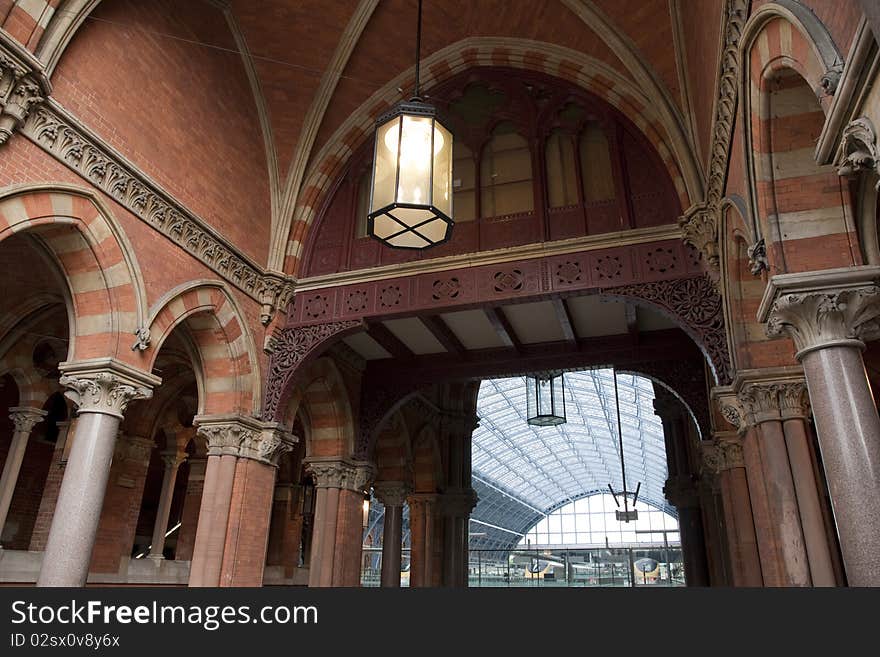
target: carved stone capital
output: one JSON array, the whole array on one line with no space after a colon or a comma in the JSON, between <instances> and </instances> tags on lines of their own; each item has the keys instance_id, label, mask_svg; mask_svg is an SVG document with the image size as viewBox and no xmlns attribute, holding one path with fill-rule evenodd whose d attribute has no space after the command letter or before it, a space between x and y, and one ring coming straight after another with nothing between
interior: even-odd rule
<instances>
[{"instance_id":1,"label":"carved stone capital","mask_svg":"<svg viewBox=\"0 0 880 657\"><path fill-rule=\"evenodd\" d=\"M373 484L373 492L376 498L386 507L391 506L402 507L411 491L411 487L407 483L398 481L388 482L377 482Z\"/></svg>"},{"instance_id":2,"label":"carved stone capital","mask_svg":"<svg viewBox=\"0 0 880 657\"><path fill-rule=\"evenodd\" d=\"M51 92L51 86L39 63L15 41L7 37L0 37L0 144L6 143L15 130L19 128L34 106L44 101Z\"/></svg>"},{"instance_id":3,"label":"carved stone capital","mask_svg":"<svg viewBox=\"0 0 880 657\"><path fill-rule=\"evenodd\" d=\"M205 440L208 456L222 456L226 455L239 456L245 442L253 441L255 434L259 434L260 428L254 426L243 417L231 415L232 416L195 416L194 423L197 427L197 435Z\"/></svg>"},{"instance_id":4,"label":"carved stone capital","mask_svg":"<svg viewBox=\"0 0 880 657\"><path fill-rule=\"evenodd\" d=\"M256 460L276 467L282 455L293 450L299 438L288 432L279 424L273 424L269 426L264 426L261 431L251 433L249 438L245 439L241 445L240 457Z\"/></svg>"},{"instance_id":5,"label":"carved stone capital","mask_svg":"<svg viewBox=\"0 0 880 657\"><path fill-rule=\"evenodd\" d=\"M375 467L369 463L344 459L326 458L314 458L308 460L306 465L314 480L316 488L337 488L359 492L367 491L375 475Z\"/></svg>"},{"instance_id":6,"label":"carved stone capital","mask_svg":"<svg viewBox=\"0 0 880 657\"><path fill-rule=\"evenodd\" d=\"M285 310L293 297L294 287L292 280L282 274L267 273L262 276L257 294L261 306L260 319L263 325L269 324L277 310Z\"/></svg>"},{"instance_id":7,"label":"carved stone capital","mask_svg":"<svg viewBox=\"0 0 880 657\"><path fill-rule=\"evenodd\" d=\"M168 470L177 470L181 464L187 460L187 454L185 451L173 450L167 450L160 453L165 469Z\"/></svg>"},{"instance_id":8,"label":"carved stone capital","mask_svg":"<svg viewBox=\"0 0 880 657\"><path fill-rule=\"evenodd\" d=\"M451 517L468 517L478 502L478 496L475 490L469 488L461 490L447 491L437 496L437 508L439 513L444 516Z\"/></svg>"},{"instance_id":9,"label":"carved stone capital","mask_svg":"<svg viewBox=\"0 0 880 657\"><path fill-rule=\"evenodd\" d=\"M854 120L845 127L841 136L841 141L834 161L838 169L838 175L846 177L855 176L863 172L874 172L880 174L880 152L877 145L876 132L872 123L867 117L861 117Z\"/></svg>"},{"instance_id":10,"label":"carved stone capital","mask_svg":"<svg viewBox=\"0 0 880 657\"><path fill-rule=\"evenodd\" d=\"M863 340L876 337L880 329L880 286L876 283L880 275L880 268L870 266L799 274L785 274L772 277L761 304L758 319L767 323L766 332L769 337L788 336L795 342L798 360L814 349L837 345L864 346Z\"/></svg>"},{"instance_id":11,"label":"carved stone capital","mask_svg":"<svg viewBox=\"0 0 880 657\"><path fill-rule=\"evenodd\" d=\"M34 426L46 417L47 411L31 407L9 407L9 416L14 424L14 429L15 433L30 433Z\"/></svg>"},{"instance_id":12,"label":"carved stone capital","mask_svg":"<svg viewBox=\"0 0 880 657\"><path fill-rule=\"evenodd\" d=\"M698 250L702 257L713 271L719 271L718 235L717 209L704 204L698 204L690 208L678 221L683 233L683 240Z\"/></svg>"},{"instance_id":13,"label":"carved stone capital","mask_svg":"<svg viewBox=\"0 0 880 657\"><path fill-rule=\"evenodd\" d=\"M128 404L134 400L151 398L152 389L161 382L159 378L131 367L114 359L93 359L95 360L63 363L59 367L62 373L59 383L68 389L64 394L76 404L79 413L100 413L122 418Z\"/></svg>"},{"instance_id":14,"label":"carved stone capital","mask_svg":"<svg viewBox=\"0 0 880 657\"><path fill-rule=\"evenodd\" d=\"M725 419L743 436L749 428L768 421L782 421L795 418L810 419L810 412L808 390L801 371L797 368L772 368L765 370L744 370L740 372L733 386L713 390L713 396Z\"/></svg>"},{"instance_id":15,"label":"carved stone capital","mask_svg":"<svg viewBox=\"0 0 880 657\"><path fill-rule=\"evenodd\" d=\"M664 485L663 491L666 498L672 505L678 508L691 508L699 506L699 496L697 483L689 476L678 476L680 477L668 478Z\"/></svg>"}]
</instances>

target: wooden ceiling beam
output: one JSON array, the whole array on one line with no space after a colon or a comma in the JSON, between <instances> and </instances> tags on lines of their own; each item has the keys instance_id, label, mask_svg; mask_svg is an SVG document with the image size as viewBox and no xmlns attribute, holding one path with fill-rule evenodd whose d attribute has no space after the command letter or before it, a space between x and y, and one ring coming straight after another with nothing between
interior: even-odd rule
<instances>
[{"instance_id":1,"label":"wooden ceiling beam","mask_svg":"<svg viewBox=\"0 0 880 657\"><path fill-rule=\"evenodd\" d=\"M483 309L486 316L498 335L505 347L514 349L517 353L521 353L523 346L516 333L506 316L502 308L498 307L484 307Z\"/></svg>"},{"instance_id":2,"label":"wooden ceiling beam","mask_svg":"<svg viewBox=\"0 0 880 657\"><path fill-rule=\"evenodd\" d=\"M467 349L461 342L457 336L441 317L437 315L429 315L418 318L423 324L448 352L452 353L461 358L467 358Z\"/></svg>"},{"instance_id":3,"label":"wooden ceiling beam","mask_svg":"<svg viewBox=\"0 0 880 657\"><path fill-rule=\"evenodd\" d=\"M565 340L572 345L576 345L578 339L575 331L574 324L570 311L565 299L557 298L552 300L557 319L561 327Z\"/></svg>"},{"instance_id":4,"label":"wooden ceiling beam","mask_svg":"<svg viewBox=\"0 0 880 657\"><path fill-rule=\"evenodd\" d=\"M381 322L368 324L367 334L374 340L393 357L399 359L408 360L412 359L415 355L410 348L393 333Z\"/></svg>"}]
</instances>

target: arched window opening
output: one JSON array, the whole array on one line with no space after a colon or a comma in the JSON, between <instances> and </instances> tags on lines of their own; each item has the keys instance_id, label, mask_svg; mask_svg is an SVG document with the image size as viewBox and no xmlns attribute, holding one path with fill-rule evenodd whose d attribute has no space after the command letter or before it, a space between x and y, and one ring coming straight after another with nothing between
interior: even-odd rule
<instances>
[{"instance_id":1,"label":"arched window opening","mask_svg":"<svg viewBox=\"0 0 880 657\"><path fill-rule=\"evenodd\" d=\"M579 142L579 152L582 175L582 182L584 198L587 203L597 203L614 200L616 195L611 160L609 143L605 132L597 122L592 121L587 123L581 134Z\"/></svg>"},{"instance_id":2,"label":"arched window opening","mask_svg":"<svg viewBox=\"0 0 880 657\"><path fill-rule=\"evenodd\" d=\"M370 190L371 178L370 171L368 170L362 174L358 180L357 185L356 212L355 217L355 238L363 238L367 237L367 217L369 213L371 188Z\"/></svg>"},{"instance_id":3,"label":"arched window opening","mask_svg":"<svg viewBox=\"0 0 880 657\"><path fill-rule=\"evenodd\" d=\"M548 201L549 207L555 208L578 204L577 177L574 138L570 135L558 129L552 131L546 142L545 151Z\"/></svg>"},{"instance_id":4,"label":"arched window opening","mask_svg":"<svg viewBox=\"0 0 880 657\"><path fill-rule=\"evenodd\" d=\"M495 217L534 211L531 157L528 141L517 132L513 124L509 122L501 122L493 131L491 141L484 147L480 170L481 196L481 216L486 217Z\"/></svg>"},{"instance_id":5,"label":"arched window opening","mask_svg":"<svg viewBox=\"0 0 880 657\"><path fill-rule=\"evenodd\" d=\"M454 221L459 222L475 221L476 217L476 191L475 187L476 171L476 166L473 153L467 146L459 141L455 141L453 148L453 201Z\"/></svg>"}]
</instances>

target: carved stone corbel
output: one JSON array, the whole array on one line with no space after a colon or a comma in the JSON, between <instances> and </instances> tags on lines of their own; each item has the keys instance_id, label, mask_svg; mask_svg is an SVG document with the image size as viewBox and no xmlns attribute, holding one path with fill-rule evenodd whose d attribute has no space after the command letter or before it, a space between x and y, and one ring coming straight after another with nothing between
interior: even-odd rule
<instances>
[{"instance_id":1,"label":"carved stone corbel","mask_svg":"<svg viewBox=\"0 0 880 657\"><path fill-rule=\"evenodd\" d=\"M684 242L696 248L712 270L718 272L720 268L719 264L717 208L714 209L705 204L698 204L689 209L677 222L682 229Z\"/></svg>"},{"instance_id":2,"label":"carved stone corbel","mask_svg":"<svg viewBox=\"0 0 880 657\"><path fill-rule=\"evenodd\" d=\"M23 123L33 107L45 100L51 92L51 86L39 63L15 41L7 36L1 36L0 41L0 145L5 144L9 138Z\"/></svg>"},{"instance_id":3,"label":"carved stone corbel","mask_svg":"<svg viewBox=\"0 0 880 657\"><path fill-rule=\"evenodd\" d=\"M765 239L761 238L752 245L747 248L747 254L749 262L749 268L752 275L759 276L764 271L769 271L769 262L767 258Z\"/></svg>"},{"instance_id":4,"label":"carved stone corbel","mask_svg":"<svg viewBox=\"0 0 880 657\"><path fill-rule=\"evenodd\" d=\"M837 154L834 161L840 176L849 177L854 176L866 171L871 171L880 174L880 153L877 146L876 137L876 132L872 123L866 116L854 120L844 128Z\"/></svg>"}]
</instances>

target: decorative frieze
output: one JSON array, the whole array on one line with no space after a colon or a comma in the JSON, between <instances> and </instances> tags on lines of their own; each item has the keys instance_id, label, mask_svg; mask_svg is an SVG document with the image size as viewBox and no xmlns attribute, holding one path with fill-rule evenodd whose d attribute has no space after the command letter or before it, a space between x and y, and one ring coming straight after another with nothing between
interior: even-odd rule
<instances>
[{"instance_id":1,"label":"decorative frieze","mask_svg":"<svg viewBox=\"0 0 880 657\"><path fill-rule=\"evenodd\" d=\"M65 394L77 407L79 413L100 413L122 418L129 402L139 399L149 399L152 395L152 389L161 383L161 379L153 375L143 372L114 359L108 358L62 363L60 367L62 374L59 380L60 385L67 388Z\"/></svg>"},{"instance_id":2,"label":"decorative frieze","mask_svg":"<svg viewBox=\"0 0 880 657\"><path fill-rule=\"evenodd\" d=\"M716 100L712 132L711 155L709 166L705 203L697 204L678 220L684 234L684 241L697 248L711 269L717 272L719 268L718 242L718 228L720 224L721 204L723 200L738 97L740 63L739 58L739 43L748 14L749 0L728 0L725 5L724 33L719 66L718 96Z\"/></svg>"},{"instance_id":3,"label":"decorative frieze","mask_svg":"<svg viewBox=\"0 0 880 657\"><path fill-rule=\"evenodd\" d=\"M261 304L261 322L268 324L276 310L285 308L293 293L293 281L282 274L266 272L231 245L203 220L177 202L172 196L98 137L89 131L53 101L47 101L30 113L22 128L22 133L37 145L89 182L109 195L134 214Z\"/></svg>"},{"instance_id":4,"label":"decorative frieze","mask_svg":"<svg viewBox=\"0 0 880 657\"><path fill-rule=\"evenodd\" d=\"M9 407L9 416L13 423L15 433L25 433L30 434L34 426L45 419L47 411L32 407Z\"/></svg>"},{"instance_id":5,"label":"decorative frieze","mask_svg":"<svg viewBox=\"0 0 880 657\"><path fill-rule=\"evenodd\" d=\"M316 488L336 488L358 492L367 492L375 476L375 467L370 463L366 462L332 458L328 459L318 458L312 458L307 461L307 471L312 475Z\"/></svg>"}]
</instances>

